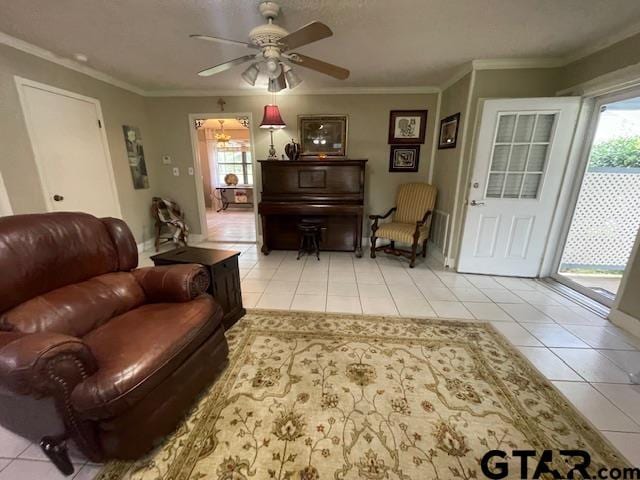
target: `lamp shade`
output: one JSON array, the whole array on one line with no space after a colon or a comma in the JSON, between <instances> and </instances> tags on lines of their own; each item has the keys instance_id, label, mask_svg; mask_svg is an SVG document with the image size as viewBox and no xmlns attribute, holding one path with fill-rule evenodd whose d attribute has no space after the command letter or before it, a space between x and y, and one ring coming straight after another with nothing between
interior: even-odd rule
<instances>
[{"instance_id":1,"label":"lamp shade","mask_svg":"<svg viewBox=\"0 0 640 480\"><path fill-rule=\"evenodd\" d=\"M272 128L276 129L285 128L286 126L285 122L282 119L277 105L265 105L263 118L259 128Z\"/></svg>"}]
</instances>

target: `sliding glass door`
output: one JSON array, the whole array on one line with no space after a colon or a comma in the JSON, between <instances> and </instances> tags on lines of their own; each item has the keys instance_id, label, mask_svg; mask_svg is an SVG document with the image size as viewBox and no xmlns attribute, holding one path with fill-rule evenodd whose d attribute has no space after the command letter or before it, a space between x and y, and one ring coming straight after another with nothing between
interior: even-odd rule
<instances>
[{"instance_id":1,"label":"sliding glass door","mask_svg":"<svg viewBox=\"0 0 640 480\"><path fill-rule=\"evenodd\" d=\"M609 102L602 101L598 102L598 114L594 119L592 143L574 210L555 278L575 289L608 306L613 304L640 226L640 95Z\"/></svg>"}]
</instances>

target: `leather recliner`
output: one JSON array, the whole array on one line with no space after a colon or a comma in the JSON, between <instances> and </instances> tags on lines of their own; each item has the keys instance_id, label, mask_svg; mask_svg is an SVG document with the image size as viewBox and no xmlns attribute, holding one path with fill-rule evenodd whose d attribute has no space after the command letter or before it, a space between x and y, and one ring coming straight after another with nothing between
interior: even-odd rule
<instances>
[{"instance_id":1,"label":"leather recliner","mask_svg":"<svg viewBox=\"0 0 640 480\"><path fill-rule=\"evenodd\" d=\"M200 265L180 265L161 267L137 268L138 256L134 238L124 222L113 218L100 219L84 213L50 213L0 217L0 425L35 441L41 440L41 446L61 470L73 471L66 454L65 439L70 438L91 461L100 462L109 459L135 459L147 452L174 429L201 391L212 382L226 364L228 349L223 327L221 309L211 296L205 293L209 280L207 272Z\"/></svg>"}]
</instances>

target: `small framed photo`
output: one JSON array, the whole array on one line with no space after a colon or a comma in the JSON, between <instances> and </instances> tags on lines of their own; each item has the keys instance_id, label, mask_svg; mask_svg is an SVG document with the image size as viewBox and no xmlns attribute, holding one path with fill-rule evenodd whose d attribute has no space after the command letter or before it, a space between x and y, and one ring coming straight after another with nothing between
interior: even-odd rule
<instances>
[{"instance_id":1,"label":"small framed photo","mask_svg":"<svg viewBox=\"0 0 640 480\"><path fill-rule=\"evenodd\" d=\"M321 158L328 157L346 157L347 139L347 125L348 121L346 115L298 115L298 130L301 146L300 157L317 157Z\"/></svg>"},{"instance_id":2,"label":"small framed photo","mask_svg":"<svg viewBox=\"0 0 640 480\"><path fill-rule=\"evenodd\" d=\"M419 162L420 145L391 145L390 150L390 157L389 172L418 172Z\"/></svg>"},{"instance_id":3,"label":"small framed photo","mask_svg":"<svg viewBox=\"0 0 640 480\"><path fill-rule=\"evenodd\" d=\"M438 149L442 149L455 148L457 143L458 131L459 127L460 113L456 113L441 120Z\"/></svg>"},{"instance_id":4,"label":"small framed photo","mask_svg":"<svg viewBox=\"0 0 640 480\"><path fill-rule=\"evenodd\" d=\"M388 139L388 144L422 144L425 140L425 136L428 110L407 110L403 111L397 110L390 111L390 119Z\"/></svg>"}]
</instances>

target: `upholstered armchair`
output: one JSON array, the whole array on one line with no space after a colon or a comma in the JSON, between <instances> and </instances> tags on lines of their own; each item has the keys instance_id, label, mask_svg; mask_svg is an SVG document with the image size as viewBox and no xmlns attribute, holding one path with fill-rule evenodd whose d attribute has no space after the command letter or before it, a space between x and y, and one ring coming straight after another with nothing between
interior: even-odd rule
<instances>
[{"instance_id":1,"label":"upholstered armchair","mask_svg":"<svg viewBox=\"0 0 640 480\"><path fill-rule=\"evenodd\" d=\"M66 450L66 441L71 439L85 456L96 463L110 459L135 459L143 455L174 429L201 391L209 385L225 366L228 350L222 323L222 310L212 297L205 293L210 278L203 266L192 264L139 268L136 242L123 220L111 218L99 219L83 213L51 213L0 217L0 397L0 425L40 444L44 451L62 472L68 475L74 471Z\"/></svg>"},{"instance_id":2,"label":"upholstered armchair","mask_svg":"<svg viewBox=\"0 0 640 480\"><path fill-rule=\"evenodd\" d=\"M419 244L422 244L422 256L426 258L427 245L432 213L435 206L437 191L434 186L424 183L411 183L400 186L397 194L396 205L383 215L370 215L368 219L372 220L371 231L371 258L376 258L376 252L381 250L387 253L404 256L410 259L410 268L414 267ZM379 238L387 239L391 243L377 248L376 243ZM396 248L395 242L411 245L411 250ZM393 214L391 221L386 223L378 223L382 220L389 218Z\"/></svg>"}]
</instances>

